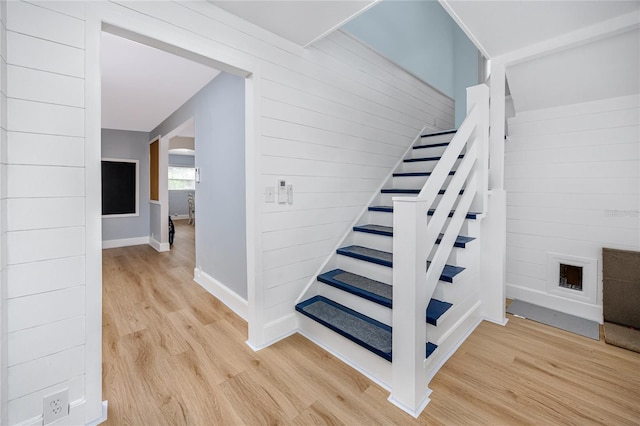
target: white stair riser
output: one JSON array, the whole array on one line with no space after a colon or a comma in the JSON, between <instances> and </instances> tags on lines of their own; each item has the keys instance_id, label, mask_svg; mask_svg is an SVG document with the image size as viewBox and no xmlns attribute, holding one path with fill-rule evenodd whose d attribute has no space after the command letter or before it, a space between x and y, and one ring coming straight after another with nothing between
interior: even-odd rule
<instances>
[{"instance_id":1,"label":"white stair riser","mask_svg":"<svg viewBox=\"0 0 640 426\"><path fill-rule=\"evenodd\" d=\"M369 211L366 216L366 224L374 224L384 226L393 226L393 213L385 212Z\"/></svg>"},{"instance_id":2,"label":"white stair riser","mask_svg":"<svg viewBox=\"0 0 640 426\"><path fill-rule=\"evenodd\" d=\"M359 275L375 280L391 285L393 281L393 275L392 268L366 261L349 257L350 256L338 255L338 268ZM468 271L465 270L455 276L452 283L441 283L444 285L456 284L459 280L464 279ZM452 298L442 298L433 296L440 300L446 301L455 300ZM448 293L443 294L442 297L445 297L449 294L451 290L447 290ZM436 293L440 286L439 284L436 288Z\"/></svg>"},{"instance_id":3,"label":"white stair riser","mask_svg":"<svg viewBox=\"0 0 640 426\"><path fill-rule=\"evenodd\" d=\"M392 268L353 258L347 256L339 255L338 258L338 267L343 270L391 285L392 283Z\"/></svg>"},{"instance_id":4,"label":"white stair riser","mask_svg":"<svg viewBox=\"0 0 640 426\"><path fill-rule=\"evenodd\" d=\"M397 176L392 178L391 185L392 188L413 189L421 189L427 181L428 177L426 176ZM447 188L453 176L448 176L445 181L442 187Z\"/></svg>"},{"instance_id":5,"label":"white stair riser","mask_svg":"<svg viewBox=\"0 0 640 426\"><path fill-rule=\"evenodd\" d=\"M361 246L378 250L389 252L393 252L393 238L388 236L381 235L362 232L354 232L354 238L355 244Z\"/></svg>"},{"instance_id":6,"label":"white stair riser","mask_svg":"<svg viewBox=\"0 0 640 426\"><path fill-rule=\"evenodd\" d=\"M477 278L474 280L469 278L471 274L466 270L454 277L454 283L451 283L439 281L434 291L432 298L433 298L451 303L457 303L465 298L468 290L464 282L470 281L473 286L473 281L478 282Z\"/></svg>"},{"instance_id":7,"label":"white stair riser","mask_svg":"<svg viewBox=\"0 0 640 426\"><path fill-rule=\"evenodd\" d=\"M393 205L393 197L417 197L417 194L393 193L385 193L380 195L380 200L382 205ZM434 209L437 205L442 197L442 195L437 195L430 208L430 209Z\"/></svg>"},{"instance_id":8,"label":"white stair riser","mask_svg":"<svg viewBox=\"0 0 640 426\"><path fill-rule=\"evenodd\" d=\"M391 309L361 297L334 287L320 282L319 290L319 294L328 298L338 303L385 324L391 326L392 322L392 311Z\"/></svg>"},{"instance_id":9,"label":"white stair riser","mask_svg":"<svg viewBox=\"0 0 640 426\"><path fill-rule=\"evenodd\" d=\"M401 172L431 172L434 168L438 161L419 161L417 162L403 162L400 167L396 172L400 173ZM457 159L453 168L453 170L456 170L459 164L461 159Z\"/></svg>"},{"instance_id":10,"label":"white stair riser","mask_svg":"<svg viewBox=\"0 0 640 426\"><path fill-rule=\"evenodd\" d=\"M354 244L365 247L388 252L393 252L393 241L392 237L376 234L361 232L353 232L354 240ZM446 264L461 266L465 267L466 265L468 256L466 252L467 249L463 248L453 247ZM469 247L473 242L473 241L466 246ZM431 260L431 256L429 256L428 260Z\"/></svg>"},{"instance_id":11,"label":"white stair riser","mask_svg":"<svg viewBox=\"0 0 640 426\"><path fill-rule=\"evenodd\" d=\"M451 140L456 133L446 133L448 134L435 135L421 138L417 141L416 146L424 145L428 145L446 142L452 141Z\"/></svg>"},{"instance_id":12,"label":"white stair riser","mask_svg":"<svg viewBox=\"0 0 640 426\"><path fill-rule=\"evenodd\" d=\"M444 152L448 146L438 146L436 147L422 148L418 149L414 149L410 150L408 158L420 158L434 156L441 156ZM423 146L421 145L415 145L418 146Z\"/></svg>"},{"instance_id":13,"label":"white stair riser","mask_svg":"<svg viewBox=\"0 0 640 426\"><path fill-rule=\"evenodd\" d=\"M362 225L367 224L372 224L393 227L393 213L372 211L369 211L367 215L364 216L361 222ZM479 235L479 230L478 221L471 219L466 219L461 229L460 235L463 235L477 238ZM451 220L448 217L446 224ZM431 220L429 216L427 220Z\"/></svg>"}]
</instances>

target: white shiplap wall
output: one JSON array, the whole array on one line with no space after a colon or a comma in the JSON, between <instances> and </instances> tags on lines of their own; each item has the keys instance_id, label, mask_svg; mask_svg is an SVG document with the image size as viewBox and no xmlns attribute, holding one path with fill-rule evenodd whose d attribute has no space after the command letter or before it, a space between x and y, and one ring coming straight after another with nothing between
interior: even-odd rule
<instances>
[{"instance_id":1,"label":"white shiplap wall","mask_svg":"<svg viewBox=\"0 0 640 426\"><path fill-rule=\"evenodd\" d=\"M42 409L42 395L67 387L72 405L81 405L85 392L85 307L84 124L84 5L55 2L27 2L13 1L6 3L7 11L7 136L3 143L6 154L7 173L5 230L7 245L6 260L7 264L6 279L8 323L7 363L8 401L8 425L30 420L37 421ZM85 422L82 409L74 409L70 421Z\"/></svg>"},{"instance_id":2,"label":"white shiplap wall","mask_svg":"<svg viewBox=\"0 0 640 426\"><path fill-rule=\"evenodd\" d=\"M6 138L6 122L7 118L6 109L6 77L7 73L6 56L6 2L0 2L0 9L0 424L7 424L8 420L7 399L7 375L8 349L7 313L6 249Z\"/></svg>"},{"instance_id":3,"label":"white shiplap wall","mask_svg":"<svg viewBox=\"0 0 640 426\"><path fill-rule=\"evenodd\" d=\"M100 242L87 240L89 216L77 215L78 201L86 198L84 180L100 162L85 164L85 152L95 151L95 140L85 122L93 105L85 104L85 87L93 87L95 76L84 73L96 65L85 61L94 56L91 42L85 51L85 38L95 40L93 17L109 16L107 22L251 72L253 92L247 95L257 116L249 118L256 133L248 135L254 168L248 174L253 217L255 252L251 257L254 311L249 340L258 347L288 331L281 328L267 329L293 313L293 303L378 186L423 125L441 129L454 126L453 102L339 31L305 50L204 2L105 2L8 2L8 77L7 203L9 346L9 425L40 416L42 394L68 386L71 400L95 404L98 396L82 378L99 374L99 350L85 337L100 332L97 322L85 320L99 303L94 282L87 283L85 277L94 274L88 257L100 248ZM294 205L264 204L264 188L275 185L280 176L294 185ZM85 205L86 212L100 211L92 201ZM47 370L53 362L61 368ZM88 88L87 99L94 99Z\"/></svg>"},{"instance_id":4,"label":"white shiplap wall","mask_svg":"<svg viewBox=\"0 0 640 426\"><path fill-rule=\"evenodd\" d=\"M509 123L510 140L506 142L505 169L505 187L507 191L507 296L539 304L599 321L602 314L602 247L640 250L640 98L636 95L573 105L519 113ZM546 293L547 267L546 252L597 259L598 263L598 304L579 303Z\"/></svg>"}]
</instances>

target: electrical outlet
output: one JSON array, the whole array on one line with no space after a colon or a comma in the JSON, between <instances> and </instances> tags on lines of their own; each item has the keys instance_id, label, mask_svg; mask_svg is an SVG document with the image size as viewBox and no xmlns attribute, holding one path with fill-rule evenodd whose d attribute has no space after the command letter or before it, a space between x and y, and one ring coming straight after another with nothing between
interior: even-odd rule
<instances>
[{"instance_id":1,"label":"electrical outlet","mask_svg":"<svg viewBox=\"0 0 640 426\"><path fill-rule=\"evenodd\" d=\"M55 393L47 395L43 397L43 425L46 425L67 416L69 413L69 400L68 389L64 389Z\"/></svg>"}]
</instances>

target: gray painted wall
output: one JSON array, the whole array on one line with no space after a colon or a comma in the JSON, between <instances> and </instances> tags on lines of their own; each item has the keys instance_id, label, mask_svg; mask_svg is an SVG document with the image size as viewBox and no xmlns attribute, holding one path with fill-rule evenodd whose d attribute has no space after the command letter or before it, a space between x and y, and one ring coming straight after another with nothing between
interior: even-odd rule
<instances>
[{"instance_id":1,"label":"gray painted wall","mask_svg":"<svg viewBox=\"0 0 640 426\"><path fill-rule=\"evenodd\" d=\"M168 133L191 117L195 117L195 135L196 167L200 167L200 183L196 184L196 202L198 219L196 226L196 266L243 298L247 299L246 254L245 187L244 78L231 75L223 72L151 132L154 136Z\"/></svg>"},{"instance_id":2,"label":"gray painted wall","mask_svg":"<svg viewBox=\"0 0 640 426\"><path fill-rule=\"evenodd\" d=\"M188 215L188 206L187 202L189 193L195 193L194 191L180 190L169 191L169 213L171 216L178 215ZM195 167L195 157L191 155L169 155L169 166L186 166Z\"/></svg>"},{"instance_id":3,"label":"gray painted wall","mask_svg":"<svg viewBox=\"0 0 640 426\"><path fill-rule=\"evenodd\" d=\"M143 237L149 236L149 165L148 152L149 134L145 132L140 132L109 129L102 129L101 133L102 143L102 158L111 158L139 160L139 204L138 209L139 215L135 217L117 218L102 218L102 240L104 241Z\"/></svg>"}]
</instances>

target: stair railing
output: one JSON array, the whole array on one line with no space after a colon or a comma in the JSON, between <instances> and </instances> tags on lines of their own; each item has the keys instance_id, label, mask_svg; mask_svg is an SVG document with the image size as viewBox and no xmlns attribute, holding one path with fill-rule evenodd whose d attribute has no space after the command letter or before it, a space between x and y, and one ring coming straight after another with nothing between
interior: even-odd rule
<instances>
[{"instance_id":1,"label":"stair railing","mask_svg":"<svg viewBox=\"0 0 640 426\"><path fill-rule=\"evenodd\" d=\"M432 375L426 370L426 310L461 228L472 204L478 213L485 214L487 196L489 104L489 89L485 84L467 88L467 116L443 154L417 197L393 197L393 294L392 389L389 400L405 411L417 417L429 401L428 377ZM432 216L428 221L428 212L455 167L455 171ZM451 211L455 212L447 222Z\"/></svg>"}]
</instances>

